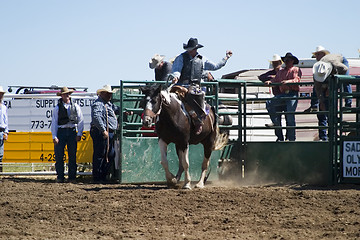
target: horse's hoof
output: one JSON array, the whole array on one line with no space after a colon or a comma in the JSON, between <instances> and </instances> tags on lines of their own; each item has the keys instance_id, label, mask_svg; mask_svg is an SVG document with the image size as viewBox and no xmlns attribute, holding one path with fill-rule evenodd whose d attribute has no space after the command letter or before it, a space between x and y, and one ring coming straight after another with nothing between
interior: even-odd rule
<instances>
[{"instance_id":1,"label":"horse's hoof","mask_svg":"<svg viewBox=\"0 0 360 240\"><path fill-rule=\"evenodd\" d=\"M177 178L173 178L167 181L167 186L170 188L177 188L177 183L178 183L176 179Z\"/></svg>"},{"instance_id":2,"label":"horse's hoof","mask_svg":"<svg viewBox=\"0 0 360 240\"><path fill-rule=\"evenodd\" d=\"M175 177L171 179L171 183L175 185L178 183L177 179Z\"/></svg>"},{"instance_id":3,"label":"horse's hoof","mask_svg":"<svg viewBox=\"0 0 360 240\"><path fill-rule=\"evenodd\" d=\"M203 189L205 187L204 184L201 184L199 183L195 185L195 188Z\"/></svg>"},{"instance_id":4,"label":"horse's hoof","mask_svg":"<svg viewBox=\"0 0 360 240\"><path fill-rule=\"evenodd\" d=\"M183 189L191 190L192 189L190 184L188 183L189 184L185 184L183 187Z\"/></svg>"}]
</instances>

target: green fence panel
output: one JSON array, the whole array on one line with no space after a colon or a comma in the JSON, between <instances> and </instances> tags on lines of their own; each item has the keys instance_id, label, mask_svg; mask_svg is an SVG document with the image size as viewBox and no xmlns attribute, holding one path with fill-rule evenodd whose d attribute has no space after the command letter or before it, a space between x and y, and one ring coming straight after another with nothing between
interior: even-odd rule
<instances>
[{"instance_id":1,"label":"green fence panel","mask_svg":"<svg viewBox=\"0 0 360 240\"><path fill-rule=\"evenodd\" d=\"M165 177L165 173L160 162L161 161L160 152L158 145L158 140L153 138L122 138L123 149L120 173L122 183L132 183L155 182L162 182L166 181ZM201 167L204 155L203 152L203 147L200 143L199 145L190 145L189 155L190 167L190 175L193 181L198 181L201 173ZM178 159L176 153L175 145L171 143L168 147L168 158L170 170L175 176L178 170ZM209 169L211 169L211 173L208 180L213 181L218 179L217 169L218 167L218 161L220 157L221 151L213 151L211 157ZM184 175L183 173L182 180Z\"/></svg>"},{"instance_id":2,"label":"green fence panel","mask_svg":"<svg viewBox=\"0 0 360 240\"><path fill-rule=\"evenodd\" d=\"M253 176L255 173L258 180L266 182L291 182L317 184L332 184L332 166L329 162L329 142L247 142L246 154L245 177Z\"/></svg>"}]
</instances>

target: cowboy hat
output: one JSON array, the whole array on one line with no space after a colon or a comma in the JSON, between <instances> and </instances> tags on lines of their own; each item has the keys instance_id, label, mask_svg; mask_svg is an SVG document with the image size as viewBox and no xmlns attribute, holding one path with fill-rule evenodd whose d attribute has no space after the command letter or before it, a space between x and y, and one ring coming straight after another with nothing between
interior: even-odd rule
<instances>
[{"instance_id":1,"label":"cowboy hat","mask_svg":"<svg viewBox=\"0 0 360 240\"><path fill-rule=\"evenodd\" d=\"M102 91L103 92L114 93L114 90L112 90L110 85L105 85L100 89L98 89L96 93L99 95Z\"/></svg>"},{"instance_id":2,"label":"cowboy hat","mask_svg":"<svg viewBox=\"0 0 360 240\"><path fill-rule=\"evenodd\" d=\"M195 49L201 48L204 46L200 44L198 44L198 42L197 38L191 38L189 39L187 44L183 43L183 48L188 51Z\"/></svg>"},{"instance_id":3,"label":"cowboy hat","mask_svg":"<svg viewBox=\"0 0 360 240\"><path fill-rule=\"evenodd\" d=\"M74 92L74 90L70 90L66 87L62 87L60 91L61 92L57 92L57 96L59 96L63 94L69 93L70 94Z\"/></svg>"},{"instance_id":4,"label":"cowboy hat","mask_svg":"<svg viewBox=\"0 0 360 240\"><path fill-rule=\"evenodd\" d=\"M277 54L274 54L271 60L268 61L272 62L281 61L282 63L282 61L281 57Z\"/></svg>"},{"instance_id":5,"label":"cowboy hat","mask_svg":"<svg viewBox=\"0 0 360 240\"><path fill-rule=\"evenodd\" d=\"M2 86L0 86L0 93L5 93L7 91L4 91Z\"/></svg>"},{"instance_id":6,"label":"cowboy hat","mask_svg":"<svg viewBox=\"0 0 360 240\"><path fill-rule=\"evenodd\" d=\"M161 63L165 57L164 55L155 54L151 59L149 62L149 66L152 70L153 69L159 66L160 62Z\"/></svg>"},{"instance_id":7,"label":"cowboy hat","mask_svg":"<svg viewBox=\"0 0 360 240\"><path fill-rule=\"evenodd\" d=\"M318 45L320 46L317 46L315 51L311 53L313 54L313 55L318 52L324 52L325 54L326 55L330 53L330 52L323 47L324 46Z\"/></svg>"},{"instance_id":8,"label":"cowboy hat","mask_svg":"<svg viewBox=\"0 0 360 240\"><path fill-rule=\"evenodd\" d=\"M289 52L283 57L281 57L282 61L286 62L284 61L286 60L284 59L289 58L294 60L294 64L298 64L299 62L298 58L293 55L293 54Z\"/></svg>"},{"instance_id":9,"label":"cowboy hat","mask_svg":"<svg viewBox=\"0 0 360 240\"><path fill-rule=\"evenodd\" d=\"M333 67L331 63L321 61L317 61L313 66L313 75L314 79L318 82L324 82L329 75L331 74Z\"/></svg>"}]
</instances>

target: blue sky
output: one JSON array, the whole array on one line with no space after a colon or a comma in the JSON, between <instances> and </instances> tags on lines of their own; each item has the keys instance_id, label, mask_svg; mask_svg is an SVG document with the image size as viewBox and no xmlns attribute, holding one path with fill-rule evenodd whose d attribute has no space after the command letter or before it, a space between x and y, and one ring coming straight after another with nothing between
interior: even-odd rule
<instances>
[{"instance_id":1,"label":"blue sky","mask_svg":"<svg viewBox=\"0 0 360 240\"><path fill-rule=\"evenodd\" d=\"M183 51L182 46L191 37L196 37L204 47L199 52L215 63L224 56L227 49L231 49L234 54L225 67L212 74L218 79L224 74L244 69L255 68L267 68L270 57L275 53L282 55L289 51L300 58L309 57L317 45L322 45L334 53L341 53L347 57L358 57L360 45L359 20L360 0L343 1L325 0L281 1L262 1L258 0L246 1L237 0L229 1L164 1L64 0L0 0L0 84L4 87L11 85L40 86L86 86L92 92L106 84L118 85L120 80L153 80L154 72L148 66L148 61L156 53L166 55L166 59L174 57Z\"/></svg>"}]
</instances>

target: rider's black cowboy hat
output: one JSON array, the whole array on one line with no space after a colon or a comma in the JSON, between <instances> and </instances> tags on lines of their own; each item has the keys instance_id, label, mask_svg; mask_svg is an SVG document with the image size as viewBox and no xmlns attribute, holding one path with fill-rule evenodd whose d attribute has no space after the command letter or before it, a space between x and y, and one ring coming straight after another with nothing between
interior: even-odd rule
<instances>
[{"instance_id":1,"label":"rider's black cowboy hat","mask_svg":"<svg viewBox=\"0 0 360 240\"><path fill-rule=\"evenodd\" d=\"M298 64L299 62L298 58L293 55L293 54L289 52L283 57L281 57L282 61L285 62L285 59L288 58L289 58L294 60L294 64Z\"/></svg>"},{"instance_id":2,"label":"rider's black cowboy hat","mask_svg":"<svg viewBox=\"0 0 360 240\"><path fill-rule=\"evenodd\" d=\"M201 48L204 46L200 44L198 44L198 42L197 38L191 38L189 39L187 44L184 43L183 46L184 49L188 51L195 49Z\"/></svg>"}]
</instances>

